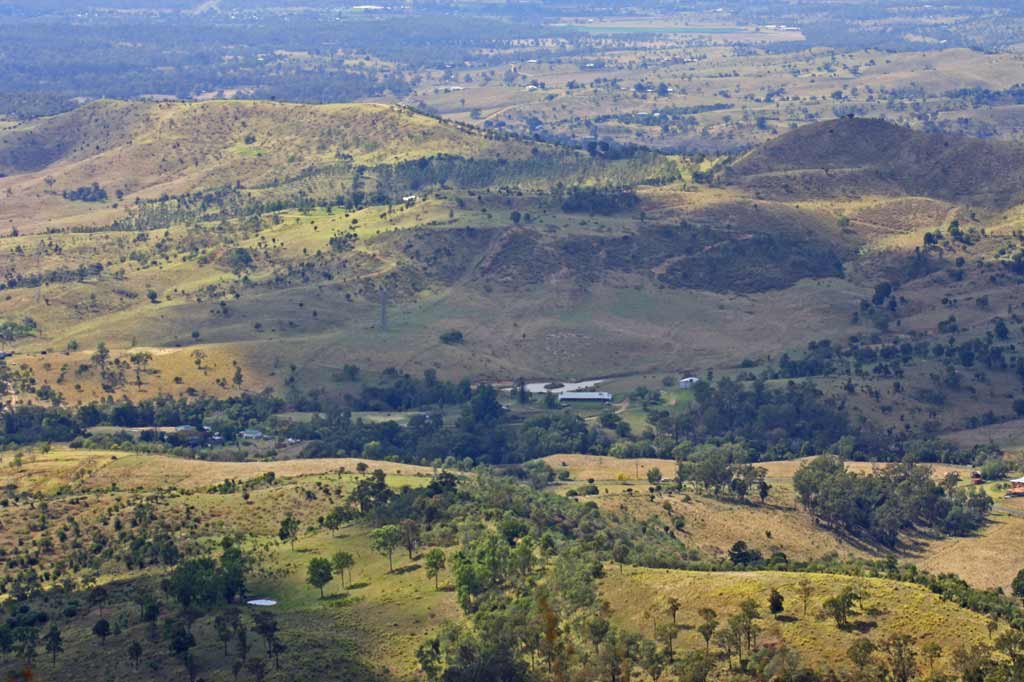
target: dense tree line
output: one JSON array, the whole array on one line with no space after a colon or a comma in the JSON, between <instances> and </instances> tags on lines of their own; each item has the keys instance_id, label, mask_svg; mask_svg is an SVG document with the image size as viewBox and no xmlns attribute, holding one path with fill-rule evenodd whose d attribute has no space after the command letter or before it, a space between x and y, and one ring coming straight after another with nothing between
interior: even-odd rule
<instances>
[{"instance_id":1,"label":"dense tree line","mask_svg":"<svg viewBox=\"0 0 1024 682\"><path fill-rule=\"evenodd\" d=\"M9 320L0 320L0 343L11 343L22 338L33 336L37 333L39 329L38 325L34 319L30 317L24 317L21 321Z\"/></svg>"},{"instance_id":2,"label":"dense tree line","mask_svg":"<svg viewBox=\"0 0 1024 682\"><path fill-rule=\"evenodd\" d=\"M402 193L431 187L450 186L478 189L537 185L537 178L544 178L547 185L563 183L615 183L638 182L659 183L678 178L678 171L665 157L646 150L633 150L631 154L587 156L566 149L537 145L528 159L482 159L443 154L372 168L369 174L377 179L378 196L373 199L382 203L397 200ZM634 199L613 196L612 200L594 200L594 206L603 210L635 204ZM583 206L588 198L581 194L569 206L574 210L591 210ZM599 194L606 195L625 190L600 190ZM578 191L586 194L587 190L576 187ZM562 204L571 197L562 197Z\"/></svg>"},{"instance_id":3,"label":"dense tree line","mask_svg":"<svg viewBox=\"0 0 1024 682\"><path fill-rule=\"evenodd\" d=\"M450 425L445 424L444 417L438 413L414 415L405 426L392 422L374 422L353 418L350 412L345 411L314 418L310 424L292 424L284 430L284 435L311 440L302 452L304 457L333 457L345 454L379 459L388 458L411 462L431 462L452 458L490 464L514 463L561 452L589 452L607 449L607 440L577 416L567 412L532 417L521 423L514 421L498 401L495 389L484 384L474 389L460 416Z\"/></svg>"},{"instance_id":4,"label":"dense tree line","mask_svg":"<svg viewBox=\"0 0 1024 682\"><path fill-rule=\"evenodd\" d=\"M794 487L802 505L818 519L831 528L853 533L865 533L885 546L895 546L901 532L923 527L955 535L964 535L979 529L994 503L984 491L966 492L958 486L959 478L954 472L938 484L933 479L930 467L910 464L892 464L875 473L863 474L848 471L839 457L823 456L803 465L794 476Z\"/></svg>"},{"instance_id":5,"label":"dense tree line","mask_svg":"<svg viewBox=\"0 0 1024 682\"><path fill-rule=\"evenodd\" d=\"M267 393L257 394L249 393L225 399L202 397L192 399L163 396L137 402L128 400L84 404L77 408L47 407L39 405L16 404L3 410L4 430L0 437L0 443L19 443L71 441L93 426L108 425L130 428L190 425L200 428L204 425L221 432L230 440L238 431L267 420L284 409L286 402Z\"/></svg>"},{"instance_id":6,"label":"dense tree line","mask_svg":"<svg viewBox=\"0 0 1024 682\"><path fill-rule=\"evenodd\" d=\"M463 404L469 401L474 392L468 379L457 382L446 381L438 378L434 370L425 371L422 379L392 370L384 371L380 383L373 385L364 385L359 395L352 400L351 405L352 409L361 411L376 410L407 410L427 406L440 407Z\"/></svg>"},{"instance_id":7,"label":"dense tree line","mask_svg":"<svg viewBox=\"0 0 1024 682\"><path fill-rule=\"evenodd\" d=\"M713 383L701 382L694 387L695 408L677 415L664 412L654 414L651 420L661 433L671 434L677 441L686 438L697 443L718 439L742 441L758 453L765 453L768 457L785 456L789 453L819 452L828 448L852 430L839 404L827 398L813 384L791 382L776 389L761 381L755 381L748 387L727 377Z\"/></svg>"},{"instance_id":8,"label":"dense tree line","mask_svg":"<svg viewBox=\"0 0 1024 682\"><path fill-rule=\"evenodd\" d=\"M3 273L3 277L0 283L0 290L20 288L34 288L49 284L76 282L81 282L88 278L97 276L105 270L102 263L97 262L89 264L82 264L76 267L63 267L31 273L21 273L10 271Z\"/></svg>"},{"instance_id":9,"label":"dense tree line","mask_svg":"<svg viewBox=\"0 0 1024 682\"><path fill-rule=\"evenodd\" d=\"M1018 84L1002 90L993 90L979 86L948 91L944 94L948 97L958 99L966 99L975 107L1024 104L1024 85Z\"/></svg>"},{"instance_id":10,"label":"dense tree line","mask_svg":"<svg viewBox=\"0 0 1024 682\"><path fill-rule=\"evenodd\" d=\"M639 203L639 199L635 192L625 188L615 187L573 186L564 192L561 198L561 210L572 213L581 212L602 215L611 215L635 208Z\"/></svg>"},{"instance_id":11,"label":"dense tree line","mask_svg":"<svg viewBox=\"0 0 1024 682\"><path fill-rule=\"evenodd\" d=\"M984 337L966 339L958 343L952 336L942 341L922 339L917 341L895 341L888 343L869 343L854 336L849 346L844 347L825 340L809 343L806 352L796 357L784 352L779 358L777 371L764 374L769 379L787 378L791 379L842 374L865 376L902 377L906 366L911 364L916 360L938 359L949 367L968 369L982 366L990 370L1004 371L1014 366L1018 372L1024 373L1024 364L1018 362L1013 344L1007 343L1008 330L1005 320L997 319L994 325L994 332ZM944 321L939 332L951 334L957 332L956 317Z\"/></svg>"},{"instance_id":12,"label":"dense tree line","mask_svg":"<svg viewBox=\"0 0 1024 682\"><path fill-rule=\"evenodd\" d=\"M64 198L70 201L97 202L103 202L107 200L109 194L99 184L94 182L92 185L79 187L72 190L65 190L62 194Z\"/></svg>"},{"instance_id":13,"label":"dense tree line","mask_svg":"<svg viewBox=\"0 0 1024 682\"><path fill-rule=\"evenodd\" d=\"M37 442L62 441L69 441L81 433L81 425L68 410L20 404L3 410L4 429L0 441L5 444L25 444Z\"/></svg>"},{"instance_id":14,"label":"dense tree line","mask_svg":"<svg viewBox=\"0 0 1024 682\"><path fill-rule=\"evenodd\" d=\"M147 427L189 425L200 427L204 425L223 426L223 430L240 430L252 424L263 422L275 414L284 410L285 402L268 392L258 393L248 393L224 399L201 397L192 399L163 396L137 402L128 400L106 403L91 403L79 407L75 414L77 421L85 428L101 424L129 427Z\"/></svg>"},{"instance_id":15,"label":"dense tree line","mask_svg":"<svg viewBox=\"0 0 1024 682\"><path fill-rule=\"evenodd\" d=\"M757 455L741 444L730 443L717 446L705 444L694 447L684 444L676 449L677 465L676 481L679 486L691 481L717 496L725 491L741 500L757 497L764 503L771 487L766 480L766 469L751 465Z\"/></svg>"}]
</instances>

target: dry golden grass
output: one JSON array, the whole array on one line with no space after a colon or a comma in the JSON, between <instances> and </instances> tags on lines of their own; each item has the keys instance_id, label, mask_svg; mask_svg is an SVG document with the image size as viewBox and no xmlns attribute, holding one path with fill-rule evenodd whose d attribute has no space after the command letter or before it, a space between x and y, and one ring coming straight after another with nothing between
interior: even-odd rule
<instances>
[{"instance_id":1,"label":"dry golden grass","mask_svg":"<svg viewBox=\"0 0 1024 682\"><path fill-rule=\"evenodd\" d=\"M852 671L847 651L852 644L866 635L875 640L894 634L906 634L914 637L916 647L931 643L939 644L944 654L938 665L945 669L954 648L988 641L986 619L981 615L960 608L919 586L879 579L816 574L760 572L714 573L628 568L621 575L617 567L608 567L608 577L602 582L602 596L609 601L617 619L632 630L651 636L654 621L665 623L670 617L664 612L668 597L676 597L683 605L677 617L683 628L676 643L676 649L696 649L705 647L702 637L693 627L702 622L696 611L707 605L715 609L721 622L738 610L744 599L753 599L763 614L758 623L762 630L758 640L762 643L784 643L800 652L803 663L819 670ZM856 626L848 630L839 630L832 619L819 617L822 601L838 593L846 584L862 589L864 597L860 613L850 620ZM772 588L778 589L785 599L785 618L775 619L768 614L768 595ZM804 578L813 586L805 616L797 585Z\"/></svg>"},{"instance_id":2,"label":"dry golden grass","mask_svg":"<svg viewBox=\"0 0 1024 682\"><path fill-rule=\"evenodd\" d=\"M132 455L120 458L103 469L91 481L100 486L117 481L120 488L139 487L145 488L173 486L186 489L202 488L229 479L243 480L256 477L271 471L278 477L298 477L340 472L355 473L359 464L365 464L370 471L380 469L389 475L430 477L434 471L427 467L351 458L301 459L264 462L214 462L198 461L190 462L187 467L182 467L180 459L155 455Z\"/></svg>"},{"instance_id":3,"label":"dry golden grass","mask_svg":"<svg viewBox=\"0 0 1024 682\"><path fill-rule=\"evenodd\" d=\"M598 507L613 513L630 514L639 519L657 518L665 526L672 528L676 517L683 517L686 527L676 535L687 547L697 549L705 556L721 558L726 556L730 547L737 541L743 541L767 557L778 550L793 560L810 560L833 552L841 558L873 556L872 547L832 533L814 523L810 516L796 506L791 489L782 485L774 485L765 505L714 498L693 493L663 492L651 499L645 483L634 486L632 494L626 491L631 487L623 483L599 484L600 494L596 499ZM665 509L666 502L671 508L671 512Z\"/></svg>"},{"instance_id":4,"label":"dry golden grass","mask_svg":"<svg viewBox=\"0 0 1024 682\"><path fill-rule=\"evenodd\" d=\"M34 451L18 453L7 452L0 455L0 485L15 485L20 491L47 494L53 494L59 487L79 481L97 469L103 467L111 461L112 453L56 448L49 453L44 454ZM20 456L21 464L16 461Z\"/></svg>"},{"instance_id":5,"label":"dry golden grass","mask_svg":"<svg viewBox=\"0 0 1024 682\"><path fill-rule=\"evenodd\" d=\"M1024 562L1024 547L1017 541L1024 528L1024 517L999 512L999 507L1024 515L1024 504L1019 500L996 500L997 510L989 523L973 536L939 538L915 535L907 538L897 552L856 537L834 533L820 526L799 506L792 488L792 477L805 459L758 463L768 470L768 480L772 486L766 505L714 498L688 488L684 493L665 491L651 498L645 472L656 466L668 480L674 476L675 465L673 461L653 459L626 460L586 455L554 455L544 460L557 471L568 470L573 480L562 486L563 492L579 486L580 482L593 477L601 493L594 499L601 508L613 513L627 513L641 519L656 518L665 526L672 527L674 517L681 516L685 522L684 530L676 534L683 543L713 557L723 557L734 542L741 540L767 556L778 550L794 560L810 560L835 552L840 558L855 557L876 558L893 555L934 573L955 573L978 588L1007 587ZM971 467L932 464L936 479L954 471L967 481ZM866 474L878 465L849 461L847 468ZM667 502L671 507L671 514L663 507Z\"/></svg>"},{"instance_id":6,"label":"dry golden grass","mask_svg":"<svg viewBox=\"0 0 1024 682\"><path fill-rule=\"evenodd\" d=\"M0 211L0 225L13 225L26 232L73 225L102 225L120 217L136 198L146 199L232 185L237 181L249 187L260 187L294 175L311 165L334 165L343 153L366 165L405 160L444 151L451 154L527 156L527 145L497 143L396 107L374 104L348 104L315 106L265 102L216 101L192 103L161 103L98 101L63 115L41 119L0 133L0 170L9 176L0 179L0 191L10 191ZM110 201L96 204L66 201L60 192L87 185L100 180L110 195ZM112 193L123 190L124 198L118 202ZM26 148L38 156L26 162ZM256 136L251 143L244 142L248 135Z\"/></svg>"},{"instance_id":7,"label":"dry golden grass","mask_svg":"<svg viewBox=\"0 0 1024 682\"><path fill-rule=\"evenodd\" d=\"M644 458L638 459L622 459L593 455L565 454L546 457L544 461L557 471L567 469L574 480L584 480L591 478L600 481L640 481L646 484L647 471L651 468L658 468L666 480L675 477L675 464L674 460ZM789 482L800 467L813 458L807 457L790 460L759 462L756 466L766 468L768 481ZM971 467L941 464L930 465L936 478L941 478L950 472L956 472L962 475L969 474ZM866 473L885 465L863 462L846 462L848 470Z\"/></svg>"},{"instance_id":8,"label":"dry golden grass","mask_svg":"<svg viewBox=\"0 0 1024 682\"><path fill-rule=\"evenodd\" d=\"M889 232L898 231L902 232L941 227L945 227L944 221L957 206L951 203L925 197L903 197L895 198L887 196L866 196L855 199L851 199L837 203L845 208L844 213L849 217L867 224L877 225Z\"/></svg>"},{"instance_id":9,"label":"dry golden grass","mask_svg":"<svg viewBox=\"0 0 1024 682\"><path fill-rule=\"evenodd\" d=\"M229 479L244 481L272 471L279 478L312 476L343 471L353 475L360 463L366 464L369 471L381 468L387 475L409 477L429 477L434 473L432 469L420 466L351 458L300 459L251 462L215 462L152 454L137 454L125 451L103 450L82 450L56 446L48 453L24 452L21 466L14 466L14 454L6 453L0 459L0 485L14 483L21 491L52 492L61 485L72 484L84 490L97 488L106 489L115 484L120 490L169 488L174 487L184 490L202 489Z\"/></svg>"},{"instance_id":10,"label":"dry golden grass","mask_svg":"<svg viewBox=\"0 0 1024 682\"><path fill-rule=\"evenodd\" d=\"M1000 587L1008 591L1013 579L1024 564L1024 546L1020 540L1024 535L1024 518L997 512L990 517L989 523L976 534L969 537L951 537L930 542L924 551L909 559L919 566L934 573L955 573L974 586L986 589ZM997 501L997 507L1003 505Z\"/></svg>"},{"instance_id":11,"label":"dry golden grass","mask_svg":"<svg viewBox=\"0 0 1024 682\"><path fill-rule=\"evenodd\" d=\"M1024 419L1015 419L1002 423L949 433L944 437L964 448L968 448L978 445L986 445L992 443L1007 451L1018 452L1024 450Z\"/></svg>"}]
</instances>

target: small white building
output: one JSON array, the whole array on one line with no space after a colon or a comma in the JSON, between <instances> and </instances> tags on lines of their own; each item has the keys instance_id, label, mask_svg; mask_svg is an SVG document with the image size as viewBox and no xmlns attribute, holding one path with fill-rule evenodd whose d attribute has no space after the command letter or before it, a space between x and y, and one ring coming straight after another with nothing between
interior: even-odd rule
<instances>
[{"instance_id":1,"label":"small white building","mask_svg":"<svg viewBox=\"0 0 1024 682\"><path fill-rule=\"evenodd\" d=\"M253 439L257 440L265 438L262 431L255 429L247 429L242 431L238 434L240 438L247 439Z\"/></svg>"},{"instance_id":2,"label":"small white building","mask_svg":"<svg viewBox=\"0 0 1024 682\"><path fill-rule=\"evenodd\" d=\"M612 394L608 392L563 392L558 395L559 402L603 402L607 403L612 401Z\"/></svg>"},{"instance_id":3,"label":"small white building","mask_svg":"<svg viewBox=\"0 0 1024 682\"><path fill-rule=\"evenodd\" d=\"M698 377L691 376L679 380L679 389L690 389L701 381Z\"/></svg>"}]
</instances>

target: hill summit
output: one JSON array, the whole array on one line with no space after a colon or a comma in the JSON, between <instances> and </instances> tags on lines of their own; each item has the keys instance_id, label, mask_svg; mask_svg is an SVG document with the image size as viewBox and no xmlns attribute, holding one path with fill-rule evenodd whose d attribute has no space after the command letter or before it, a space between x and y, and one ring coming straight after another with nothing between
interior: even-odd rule
<instances>
[{"instance_id":1,"label":"hill summit","mask_svg":"<svg viewBox=\"0 0 1024 682\"><path fill-rule=\"evenodd\" d=\"M842 118L812 124L795 129L747 153L731 167L731 176L738 184L765 189L779 187L780 179L801 181L805 186L815 178L834 189L839 185L847 192L855 190L867 193L906 194L1000 209L1024 202L1024 145L916 131L878 119Z\"/></svg>"}]
</instances>

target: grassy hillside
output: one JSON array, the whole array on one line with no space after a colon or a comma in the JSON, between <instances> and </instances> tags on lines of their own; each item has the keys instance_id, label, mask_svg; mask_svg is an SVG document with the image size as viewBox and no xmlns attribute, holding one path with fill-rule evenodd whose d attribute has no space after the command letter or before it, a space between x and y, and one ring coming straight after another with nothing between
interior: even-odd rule
<instances>
[{"instance_id":1,"label":"grassy hillside","mask_svg":"<svg viewBox=\"0 0 1024 682\"><path fill-rule=\"evenodd\" d=\"M891 549L852 535L833 532L818 524L799 504L792 485L793 475L806 459L757 463L767 470L767 480L771 487L766 503L742 503L730 498L717 498L691 487L680 493L667 489L653 495L649 493L648 471L656 467L667 480L675 476L675 461L656 459L629 460L572 454L550 456L543 460L556 471L568 471L571 479L558 489L563 493L578 488L582 483L593 479L600 493L592 498L600 508L612 513L628 514L640 519L658 519L661 524L672 525L678 516L686 522L680 534L682 541L709 556L724 557L735 542L742 541L769 556L778 550L793 560L812 560L832 553L841 558L880 558L890 556L914 563L934 573L955 573L981 589L1000 588L1006 590L1024 561L1024 553L1013 538L1024 529L1024 507L1015 500L1002 500L1003 490L995 488L989 492L997 500L996 511L982 530L970 536L940 538L922 534L905 535L900 547ZM955 471L967 482L971 468L937 464L932 469L937 480ZM847 469L866 474L879 466L863 462L847 462Z\"/></svg>"},{"instance_id":2,"label":"grassy hillside","mask_svg":"<svg viewBox=\"0 0 1024 682\"><path fill-rule=\"evenodd\" d=\"M15 466L13 454L5 454L0 462L0 481L4 485L13 485L23 492L52 494L73 480L73 492L86 492L114 487L124 490L177 488L189 491L202 490L228 479L246 480L271 472L286 478L323 475L345 471L354 472L360 464L382 470L392 476L399 475L423 477L429 475L430 470L416 466L349 458L293 459L274 461L201 461L183 462L182 458L115 450L83 450L57 446L44 453L29 451L21 455L21 463Z\"/></svg>"},{"instance_id":3,"label":"grassy hillside","mask_svg":"<svg viewBox=\"0 0 1024 682\"><path fill-rule=\"evenodd\" d=\"M867 636L876 641L892 635L909 635L917 645L934 644L941 648L942 655L934 664L936 670L950 670L950 653L957 647L983 644L990 640L985 617L958 609L924 588L876 578L856 578L819 574L791 574L767 572L727 573L705 573L630 568L621 573L609 568L609 576L602 584L602 595L607 598L618 618L629 628L653 636L653 624L666 621L665 605L671 597L683 604L676 618L682 625L677 647L694 650L704 646L704 640L695 628L702 622L697 610L711 606L722 621L740 610L741 601L752 599L763 615L757 620L760 642L792 647L799 651L803 663L817 670L852 672L855 668L846 654L851 645ZM821 603L847 586L852 586L864 595L860 610L846 630L837 628L834 621L821 614ZM768 595L773 588L784 596L785 611L777 618L768 613ZM805 608L799 584L802 579L811 587Z\"/></svg>"},{"instance_id":4,"label":"grassy hillside","mask_svg":"<svg viewBox=\"0 0 1024 682\"><path fill-rule=\"evenodd\" d=\"M265 102L144 103L101 100L59 116L35 120L3 131L0 142L0 186L8 195L0 215L0 223L26 232L82 225L100 225L123 216L135 201L239 186L255 190L276 186L315 170L406 161L443 152L484 157L524 158L527 148L510 143L491 143L483 134L472 134L445 123L385 105L334 105L317 107ZM91 204L64 200L62 192L97 182L108 192L108 200Z\"/></svg>"},{"instance_id":5,"label":"grassy hillside","mask_svg":"<svg viewBox=\"0 0 1024 682\"><path fill-rule=\"evenodd\" d=\"M55 449L47 453L26 454L18 463L6 454L0 469L0 481L8 492L0 551L9 557L17 553L16 545L29 544L35 554L43 537L53 539L56 548L42 551L39 565L48 571L63 566L73 585L100 584L109 594L101 607L89 606L84 594L54 593L46 602L76 605L77 613L55 617L65 640L58 667L41 660L37 673L58 681L88 678L136 679L126 651L131 640L143 643L147 680L181 679L185 671L139 614L132 595L159 591L160 566L126 571L118 556L106 556L95 572L67 569L72 548L52 535L72 523L90 533L116 517L128 521L139 507L148 509L173 533L186 554L200 552L223 535L239 535L254 558L249 594L279 601L273 609L290 647L280 672L271 672L271 679L313 679L342 670L365 679L410 679L416 666L413 653L424 635L443 623L460 618L451 592L436 591L421 564L395 556L396 572L389 574L387 558L369 549L368 527L355 525L334 533L318 527L317 518L343 499L359 477L356 460L334 460L214 463L120 452ZM215 635L212 613L197 620L191 629L198 643L193 655L206 680L230 680L234 653L226 657ZM326 589L330 599L321 600L305 581L306 564L312 556L330 557L343 549L356 558L350 582L337 579ZM385 469L391 486L424 486L430 479L430 469L373 462L371 467ZM281 518L290 513L301 521L301 536L293 548L275 539ZM230 478L240 483L260 480L268 471L276 473L275 483L229 494L208 490ZM98 641L91 630L100 618L115 624L115 632L103 646L104 656L96 656ZM33 509L37 499L47 505L42 524ZM12 659L0 664L8 672L19 664ZM165 617L174 621L170 603L164 602ZM241 607L247 619L258 607ZM261 641L254 641L254 657L260 654Z\"/></svg>"},{"instance_id":6,"label":"grassy hillside","mask_svg":"<svg viewBox=\"0 0 1024 682\"><path fill-rule=\"evenodd\" d=\"M770 189L782 195L793 192L824 193L886 193L915 195L1006 210L1022 201L1020 188L1024 164L1024 146L964 137L958 138L919 132L877 119L844 118L808 125L783 135L746 154L731 167L740 183L765 191Z\"/></svg>"},{"instance_id":7,"label":"grassy hillside","mask_svg":"<svg viewBox=\"0 0 1024 682\"><path fill-rule=\"evenodd\" d=\"M6 176L0 179L11 233L0 239L0 319L17 325L29 317L35 326L10 334L20 401L56 393L70 405L108 398L321 390L337 398L360 387L335 378L346 364L358 365L370 378L386 368L495 381L703 373L775 380L807 378L843 405L851 420L875 424L885 434L956 431L1003 421L1013 415L1020 330L1012 312L1021 302L1014 264L1024 215L1013 203L1019 152L1011 145L919 133L871 120L845 119L798 128L728 164L634 152L613 158L510 137L379 105L300 106L265 102L139 103L101 101L60 116L18 125L0 132ZM926 349L896 368L881 355L905 346L982 343L1003 316L1009 323L997 359L958 366L959 347L940 357ZM821 339L834 344L839 358L794 376L777 368L781 355L797 360ZM65 197L95 180L108 195L102 202ZM110 347L113 370L92 365L92 350L102 341ZM926 169L948 167L954 156L985 159L932 178ZM382 289L387 291L388 330L380 329ZM461 345L439 341L452 329L463 334ZM883 283L891 294L866 307ZM951 334L938 328L953 315L958 326ZM143 368L131 364L139 354L149 354Z\"/></svg>"},{"instance_id":8,"label":"grassy hillside","mask_svg":"<svg viewBox=\"0 0 1024 682\"><path fill-rule=\"evenodd\" d=\"M394 553L394 569L373 545L371 516L329 530L319 520L368 477L356 471L360 464L383 469L392 492L423 489L435 472L428 468L351 459L209 462L114 451L57 449L25 452L0 461L0 484L6 492L0 548L7 561L3 581L26 615L46 611L63 638L56 665L41 654L35 663L35 674L59 681L83 678L175 680L186 675L185 659L169 651L170 633L187 621L195 643L189 664L207 680L228 681L239 650L233 635L222 645L215 620L228 608L181 609L159 586L172 567L155 562L144 566L131 564L133 553L145 550L133 537L156 542L165 531L175 539L184 560L208 553L218 555L222 537L234 537L249 557L247 596L277 601L273 607L237 606L248 629L262 608L275 615L282 651L279 670L255 630L250 629L250 658L265 661L267 680L312 680L340 674L363 680L421 680L416 651L428 638L467 619L459 603L465 596L452 562L434 581L426 572L426 553L439 545L454 562L453 544L464 542L463 551L496 527L512 529L516 517L538 537L562 537L556 551L535 549L534 571L565 587L565 572L582 547L571 538L632 535L642 556L664 563L683 547L639 519L655 515L638 496L622 499L624 510L599 497L603 515L585 503L562 500L477 473L463 477L457 502L437 510L437 524L424 524L421 543L409 554L400 546ZM820 670L850 671L847 648L861 637L879 642L894 635L911 635L917 648L934 643L941 648L934 669L947 669L954 647L989 641L985 616L958 607L919 585L880 578L785 572L703 572L622 566L608 561L595 594L614 627L661 641L669 598L680 600L675 650L703 650L697 609L712 606L723 624L749 598L759 607L757 643L774 648L784 645L799 653L802 664ZM706 559L715 557L697 538L729 538L730 510L695 499L684 511L695 525L679 536L692 556L697 544ZM307 565L314 557L329 558L341 550L355 558L350 578L335 576L326 586L324 599L306 580ZM823 602L848 585L862 594L849 626L842 630L821 613ZM779 548L790 550L785 512L773 493L769 522L777 528ZM574 476L605 472L593 458L563 456ZM289 514L299 521L296 541L278 539L280 521ZM786 609L778 618L767 614L767 596L772 588L783 594ZM23 593L28 557L44 583ZM159 600L157 619L151 623L140 609L149 595ZM78 537L105 545L90 555L81 555ZM141 673L128 654L132 641L141 644ZM770 464L775 482L793 468L791 463ZM111 634L101 641L93 630L101 619L111 624ZM22 664L20 655L0 662L0 670L10 672ZM699 513L725 517L702 526L696 518ZM612 473L634 463L606 460ZM823 552L830 548L821 536L812 538ZM800 582L810 585L805 608ZM715 665L727 667L715 648ZM748 531L758 523L749 516Z\"/></svg>"},{"instance_id":9,"label":"grassy hillside","mask_svg":"<svg viewBox=\"0 0 1024 682\"><path fill-rule=\"evenodd\" d=\"M3 135L9 158L18 160L67 127L85 140L40 150L35 162L8 160L11 222L21 235L3 240L10 254L6 315L31 315L40 333L18 340L25 350L54 352L73 341L86 350L105 340L117 353L144 350L154 355L142 382L125 382L115 392L140 398L153 391L226 393L216 382L240 363L250 390L281 386L288 375L280 369L295 363L305 386L317 386L324 372L309 369L311 361L334 368L351 360L418 371L431 365L451 374L603 373L636 370L667 350L650 332L667 329L679 366L719 362L744 351L731 340L750 336L744 319L730 323L717 313L739 292L753 296L754 310L808 308L826 311L832 295L815 287L777 294L808 277L834 278L857 242L829 227L826 215L764 202L750 206L730 193L690 195L673 188L638 188L640 205L610 214L562 209L558 186L626 184L678 174L677 161L646 155L607 161L547 146L500 139L397 109L365 105L309 107L265 103L133 104L98 102L68 114L14 128ZM20 361L74 403L105 395L95 372L69 373L87 358L73 353L59 359L27 354ZM356 186L398 197L416 193L417 200L388 206L275 208L344 195L349 202ZM371 331L378 319L378 288L387 284L393 304L391 342L383 349ZM99 178L107 201L72 201L61 194ZM435 339L451 327L463 328L470 340L465 349L445 348ZM39 235L52 208L63 226L94 226ZM193 349L210 357L206 371L190 368ZM495 310L504 311L499 326L490 322ZM351 241L334 246L331 238L348 235ZM695 332L714 335L695 345ZM608 344L618 356L609 367ZM840 321L820 321L822 331Z\"/></svg>"}]
</instances>

